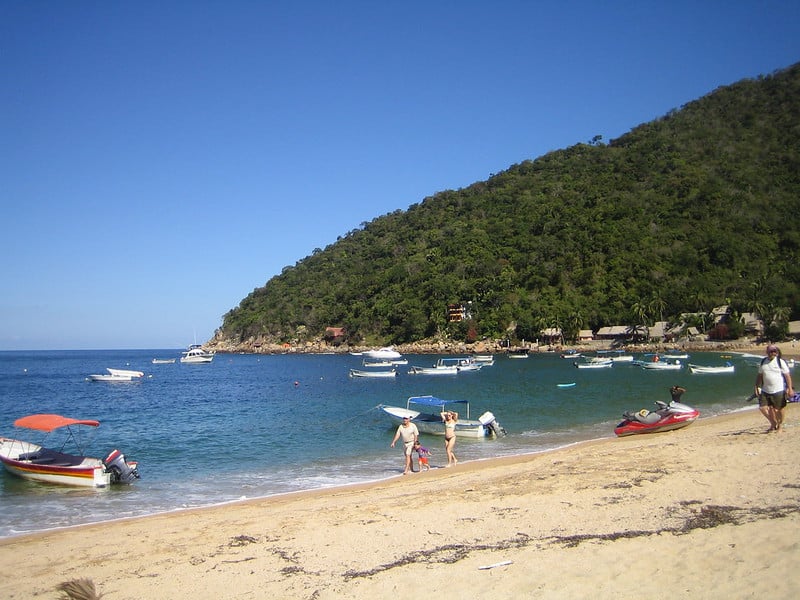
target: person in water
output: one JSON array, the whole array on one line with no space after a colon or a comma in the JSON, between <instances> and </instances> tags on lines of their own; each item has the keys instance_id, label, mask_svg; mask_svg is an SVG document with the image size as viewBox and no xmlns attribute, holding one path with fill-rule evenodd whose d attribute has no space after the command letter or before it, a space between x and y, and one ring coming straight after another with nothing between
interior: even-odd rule
<instances>
[{"instance_id":1,"label":"person in water","mask_svg":"<svg viewBox=\"0 0 800 600\"><path fill-rule=\"evenodd\" d=\"M680 402L682 395L686 392L685 388L675 385L670 388L671 398L672 402Z\"/></svg>"},{"instance_id":2,"label":"person in water","mask_svg":"<svg viewBox=\"0 0 800 600\"><path fill-rule=\"evenodd\" d=\"M445 450L447 455L448 461L447 467L454 466L458 461L454 453L454 449L456 438L456 426L458 415L456 412L450 411L443 411L441 414L445 429Z\"/></svg>"}]
</instances>

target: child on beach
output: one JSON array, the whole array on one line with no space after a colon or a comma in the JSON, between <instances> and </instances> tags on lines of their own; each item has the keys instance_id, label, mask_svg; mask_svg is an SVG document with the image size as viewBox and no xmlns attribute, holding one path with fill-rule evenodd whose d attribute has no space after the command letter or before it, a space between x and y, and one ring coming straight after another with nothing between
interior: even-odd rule
<instances>
[{"instance_id":1,"label":"child on beach","mask_svg":"<svg viewBox=\"0 0 800 600\"><path fill-rule=\"evenodd\" d=\"M417 452L418 456L419 469L421 473L421 471L430 469L428 458L432 453L425 447L421 446L420 441L415 441L413 449Z\"/></svg>"}]
</instances>

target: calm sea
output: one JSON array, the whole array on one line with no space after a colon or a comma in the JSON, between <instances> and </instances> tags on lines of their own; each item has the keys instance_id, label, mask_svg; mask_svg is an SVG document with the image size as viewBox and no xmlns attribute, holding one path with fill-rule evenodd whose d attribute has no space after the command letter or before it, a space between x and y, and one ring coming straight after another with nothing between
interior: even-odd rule
<instances>
[{"instance_id":1,"label":"calm sea","mask_svg":"<svg viewBox=\"0 0 800 600\"><path fill-rule=\"evenodd\" d=\"M456 451L461 461L541 451L588 439L613 437L613 428L625 410L652 408L654 399L669 400L668 388L675 383L688 388L683 401L701 410L701 418L742 409L754 382L756 366L712 352L691 355L691 362L713 366L731 360L738 366L734 375L692 375L685 371L656 372L618 363L613 369L579 370L556 354L534 355L525 360L497 356L494 364L477 372L446 376L408 375L404 366L396 379L349 379L349 369L360 366L360 357L345 355L218 355L210 365L151 364L152 358L179 357L179 350L122 350L118 351L78 351L0 352L0 435L41 442L40 433L14 428L13 420L31 413L53 413L101 421L90 442L91 455L102 457L115 447L139 463L140 481L101 491L29 483L1 471L0 484L3 518L0 524L0 537L124 517L132 517L303 490L383 479L399 475L402 470L401 450L388 447L395 430L376 407L381 403L404 406L408 396L427 395L470 401L473 419L490 409L509 433L499 440L458 440ZM85 380L89 374L105 372L106 367L139 369L147 373L142 382L112 384ZM441 438L423 436L423 444L433 449L432 466L446 463ZM407 356L410 365L430 366L438 356ZM573 382L576 386L562 389L556 384Z\"/></svg>"}]
</instances>

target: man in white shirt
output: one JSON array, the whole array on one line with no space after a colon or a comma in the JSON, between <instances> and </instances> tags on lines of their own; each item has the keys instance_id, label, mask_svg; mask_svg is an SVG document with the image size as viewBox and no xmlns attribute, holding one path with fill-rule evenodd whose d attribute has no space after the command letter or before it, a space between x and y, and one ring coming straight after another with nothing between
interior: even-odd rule
<instances>
[{"instance_id":1,"label":"man in white shirt","mask_svg":"<svg viewBox=\"0 0 800 600\"><path fill-rule=\"evenodd\" d=\"M398 428L396 433L391 443L391 447L393 448L398 439L402 437L404 446L405 462L405 469L403 475L407 474L413 470L412 455L414 443L418 440L419 432L417 426L410 422L410 417L403 417L402 423Z\"/></svg>"},{"instance_id":2,"label":"man in white shirt","mask_svg":"<svg viewBox=\"0 0 800 600\"><path fill-rule=\"evenodd\" d=\"M771 344L766 347L767 357L761 361L758 371L755 386L759 399L759 409L771 424L768 432L780 432L783 421L783 411L787 402L787 397L794 394L793 386L790 371L786 362L782 357L779 349L775 344Z\"/></svg>"}]
</instances>

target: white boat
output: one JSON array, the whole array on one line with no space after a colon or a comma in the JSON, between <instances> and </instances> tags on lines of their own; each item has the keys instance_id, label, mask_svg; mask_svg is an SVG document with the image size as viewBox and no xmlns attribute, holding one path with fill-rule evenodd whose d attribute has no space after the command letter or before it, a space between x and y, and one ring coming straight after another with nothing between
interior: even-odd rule
<instances>
[{"instance_id":1,"label":"white boat","mask_svg":"<svg viewBox=\"0 0 800 600\"><path fill-rule=\"evenodd\" d=\"M626 354L624 350L598 350L595 357L591 357L590 360L599 361L611 360L616 363L632 363L634 360L634 355Z\"/></svg>"},{"instance_id":2,"label":"white boat","mask_svg":"<svg viewBox=\"0 0 800 600\"><path fill-rule=\"evenodd\" d=\"M576 361L574 364L575 367L579 369L597 369L612 368L614 364L614 361L610 359L603 360L605 361L597 360L590 361L584 362L580 362Z\"/></svg>"},{"instance_id":3,"label":"white boat","mask_svg":"<svg viewBox=\"0 0 800 600\"><path fill-rule=\"evenodd\" d=\"M723 366L703 366L691 364L687 364L691 373L696 374L705 374L728 373L735 373L735 366L730 363Z\"/></svg>"},{"instance_id":4,"label":"white boat","mask_svg":"<svg viewBox=\"0 0 800 600\"><path fill-rule=\"evenodd\" d=\"M393 361L385 360L366 360L366 359L362 361L362 366L365 368L389 368L394 366Z\"/></svg>"},{"instance_id":5,"label":"white boat","mask_svg":"<svg viewBox=\"0 0 800 600\"><path fill-rule=\"evenodd\" d=\"M679 360L669 361L671 360L655 360L653 361L643 362L639 363L641 367L648 370L678 370L682 369L683 365Z\"/></svg>"},{"instance_id":6,"label":"white boat","mask_svg":"<svg viewBox=\"0 0 800 600\"><path fill-rule=\"evenodd\" d=\"M494 355L488 354L489 355L483 354L476 354L471 357L474 362L480 364L484 366L492 366L494 363Z\"/></svg>"},{"instance_id":7,"label":"white boat","mask_svg":"<svg viewBox=\"0 0 800 600\"><path fill-rule=\"evenodd\" d=\"M457 359L457 368L459 372L470 372L479 371L483 366L487 366L491 364L491 363L475 361L473 357L468 357L464 358Z\"/></svg>"},{"instance_id":8,"label":"white boat","mask_svg":"<svg viewBox=\"0 0 800 600\"><path fill-rule=\"evenodd\" d=\"M577 351L578 350L570 349L560 354L560 357L564 359L574 359L582 357L582 353Z\"/></svg>"},{"instance_id":9,"label":"white boat","mask_svg":"<svg viewBox=\"0 0 800 600\"><path fill-rule=\"evenodd\" d=\"M103 460L86 456L83 447L77 443L80 438L75 430L78 426L99 427L99 421L74 419L52 414L37 414L20 418L14 422L14 426L45 432L45 437L56 431L61 432L64 439L53 445L60 450L51 449L39 444L15 439L0 437L0 460L9 472L20 477L39 482L87 487L105 487L114 483L130 483L139 477L136 462L126 461L124 455L115 449ZM62 452L67 444L75 446L77 454L69 454Z\"/></svg>"},{"instance_id":10,"label":"white boat","mask_svg":"<svg viewBox=\"0 0 800 600\"><path fill-rule=\"evenodd\" d=\"M196 364L211 363L214 357L213 353L205 351L201 346L197 344L190 346L188 350L182 353L180 360L181 363Z\"/></svg>"},{"instance_id":11,"label":"white boat","mask_svg":"<svg viewBox=\"0 0 800 600\"><path fill-rule=\"evenodd\" d=\"M485 412L476 420L470 419L469 410L469 402L464 400L452 401L444 400L431 396L419 396L408 398L406 408L383 405L379 406L389 418L393 424L401 424L404 417L409 417L421 432L436 435L445 435L444 424L440 414L449 407L459 414L456 424L456 436L461 437L481 438L488 437L497 437L505 435L505 431L491 412Z\"/></svg>"},{"instance_id":12,"label":"white boat","mask_svg":"<svg viewBox=\"0 0 800 600\"><path fill-rule=\"evenodd\" d=\"M108 374L119 376L129 376L133 378L139 378L144 377L144 372L135 370L134 370L108 368L107 367Z\"/></svg>"},{"instance_id":13,"label":"white boat","mask_svg":"<svg viewBox=\"0 0 800 600\"><path fill-rule=\"evenodd\" d=\"M687 353L682 351L674 350L668 350L664 355L669 358L686 360L691 356Z\"/></svg>"},{"instance_id":14,"label":"white boat","mask_svg":"<svg viewBox=\"0 0 800 600\"><path fill-rule=\"evenodd\" d=\"M512 350L507 353L508 358L519 359L527 359L529 354L529 349L515 349L517 350Z\"/></svg>"},{"instance_id":15,"label":"white boat","mask_svg":"<svg viewBox=\"0 0 800 600\"><path fill-rule=\"evenodd\" d=\"M349 373L350 377L377 378L389 378L396 377L397 373L395 369L387 370L373 370L369 371L354 369L350 369Z\"/></svg>"},{"instance_id":16,"label":"white boat","mask_svg":"<svg viewBox=\"0 0 800 600\"><path fill-rule=\"evenodd\" d=\"M408 372L411 375L417 374L428 375L455 375L459 373L457 365L439 366L435 365L431 367L426 367L412 366Z\"/></svg>"},{"instance_id":17,"label":"white boat","mask_svg":"<svg viewBox=\"0 0 800 600\"><path fill-rule=\"evenodd\" d=\"M152 360L152 364L174 364L177 360L174 358L165 359L153 358Z\"/></svg>"},{"instance_id":18,"label":"white boat","mask_svg":"<svg viewBox=\"0 0 800 600\"><path fill-rule=\"evenodd\" d=\"M90 381L105 382L129 382L140 379L144 376L144 372L131 370L107 368L108 374L90 374L87 379Z\"/></svg>"},{"instance_id":19,"label":"white boat","mask_svg":"<svg viewBox=\"0 0 800 600\"><path fill-rule=\"evenodd\" d=\"M389 347L385 347L375 350L371 350L363 352L362 355L368 358L374 359L387 360L399 359L403 356L392 347L390 345Z\"/></svg>"}]
</instances>

